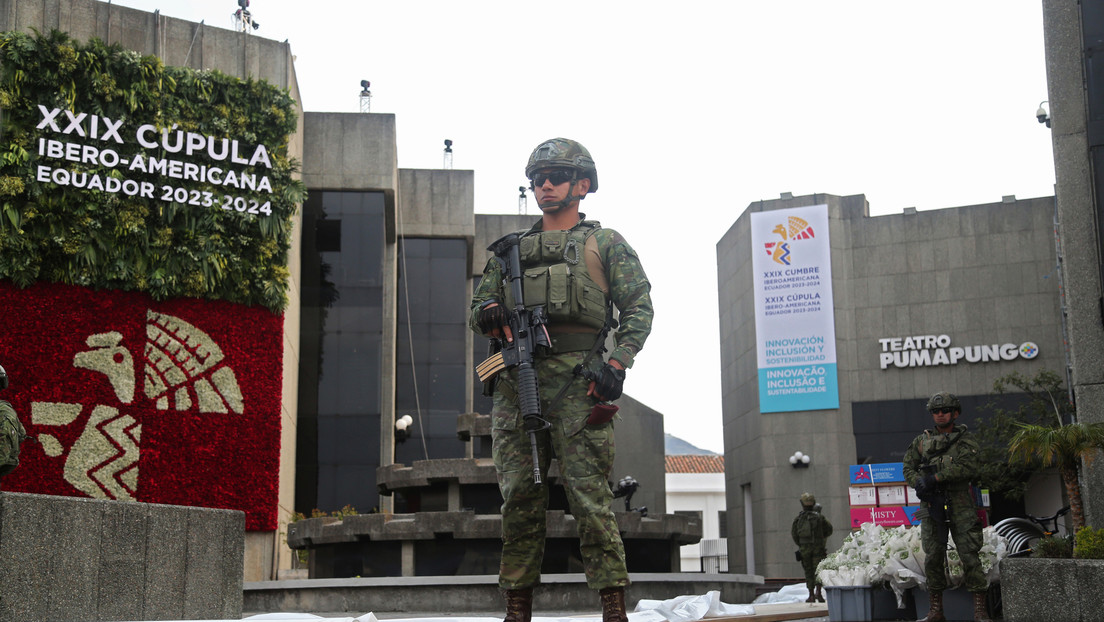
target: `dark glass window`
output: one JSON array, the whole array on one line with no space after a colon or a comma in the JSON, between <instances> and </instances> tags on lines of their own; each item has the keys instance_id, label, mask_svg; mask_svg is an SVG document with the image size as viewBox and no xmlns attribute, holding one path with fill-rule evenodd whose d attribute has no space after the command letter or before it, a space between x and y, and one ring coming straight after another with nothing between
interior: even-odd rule
<instances>
[{"instance_id":1,"label":"dark glass window","mask_svg":"<svg viewBox=\"0 0 1104 622\"><path fill-rule=\"evenodd\" d=\"M380 395L383 321L384 195L379 192L312 192L303 207L302 280L296 491L296 510L308 514L315 508L332 513L348 504L365 513L378 506L375 473L380 461L379 438L381 406Z\"/></svg>"},{"instance_id":2,"label":"dark glass window","mask_svg":"<svg viewBox=\"0 0 1104 622\"><path fill-rule=\"evenodd\" d=\"M409 414L414 420L411 438L396 447L395 462L409 465L416 460L464 457L466 448L456 435L457 416L465 410L466 350L467 312L468 306L467 245L466 240L405 238L399 242L398 317L396 387L396 418Z\"/></svg>"}]
</instances>

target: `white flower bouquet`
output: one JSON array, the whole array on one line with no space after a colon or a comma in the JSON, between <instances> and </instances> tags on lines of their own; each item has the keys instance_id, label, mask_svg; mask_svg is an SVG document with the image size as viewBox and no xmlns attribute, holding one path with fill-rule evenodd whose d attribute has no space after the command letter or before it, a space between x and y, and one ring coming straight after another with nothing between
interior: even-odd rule
<instances>
[{"instance_id":1,"label":"white flower bouquet","mask_svg":"<svg viewBox=\"0 0 1104 622\"><path fill-rule=\"evenodd\" d=\"M897 596L899 606L903 605L904 593L908 588L926 585L924 570L925 554L922 548L919 528L894 527L886 528L870 523L864 523L860 529L848 535L839 550L831 553L818 565L817 575L824 586L861 586L884 585L893 590ZM1007 551L1007 543L991 526L983 529L983 546L979 552L982 568L990 583L999 582L999 563ZM951 588L963 585L964 572L961 560L950 538L946 570Z\"/></svg>"}]
</instances>

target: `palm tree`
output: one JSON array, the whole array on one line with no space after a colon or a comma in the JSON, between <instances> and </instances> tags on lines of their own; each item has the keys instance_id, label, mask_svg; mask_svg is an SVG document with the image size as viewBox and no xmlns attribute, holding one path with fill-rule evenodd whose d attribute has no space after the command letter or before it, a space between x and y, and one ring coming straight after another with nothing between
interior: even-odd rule
<instances>
[{"instance_id":1,"label":"palm tree","mask_svg":"<svg viewBox=\"0 0 1104 622\"><path fill-rule=\"evenodd\" d=\"M1090 462L1099 450L1104 449L1104 423L1094 423L1088 424L1076 422L1063 425L1060 418L1058 427L1021 423L1017 424L1020 429L1011 440L1009 447L1010 461L1030 462L1037 456L1044 466L1056 466L1064 483L1072 514L1074 534L1084 525L1084 512L1078 474L1081 461Z\"/></svg>"}]
</instances>

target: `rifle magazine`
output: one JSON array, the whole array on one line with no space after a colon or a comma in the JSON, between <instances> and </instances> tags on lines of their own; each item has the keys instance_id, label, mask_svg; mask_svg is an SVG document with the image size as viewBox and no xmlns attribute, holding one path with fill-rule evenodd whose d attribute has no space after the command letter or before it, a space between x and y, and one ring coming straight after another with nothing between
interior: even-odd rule
<instances>
[{"instance_id":1,"label":"rifle magazine","mask_svg":"<svg viewBox=\"0 0 1104 622\"><path fill-rule=\"evenodd\" d=\"M486 382L507 367L501 351L492 355L486 359L476 367L476 372L481 382Z\"/></svg>"}]
</instances>

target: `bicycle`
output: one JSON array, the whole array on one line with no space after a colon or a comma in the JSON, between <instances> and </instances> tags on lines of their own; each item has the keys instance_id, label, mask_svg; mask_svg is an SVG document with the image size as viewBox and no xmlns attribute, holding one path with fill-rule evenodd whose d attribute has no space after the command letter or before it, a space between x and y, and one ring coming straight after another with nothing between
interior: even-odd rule
<instances>
[{"instance_id":1,"label":"bicycle","mask_svg":"<svg viewBox=\"0 0 1104 622\"><path fill-rule=\"evenodd\" d=\"M1047 517L1040 517L1028 514L1026 518L1018 517L1001 520L994 527L995 532L1006 539L1008 543L1008 557L1023 557L1030 556L1036 547L1038 542L1043 538L1056 536L1058 531L1058 519L1070 512L1070 505L1059 509L1054 515ZM1071 541L1072 549L1072 535L1064 536Z\"/></svg>"}]
</instances>

